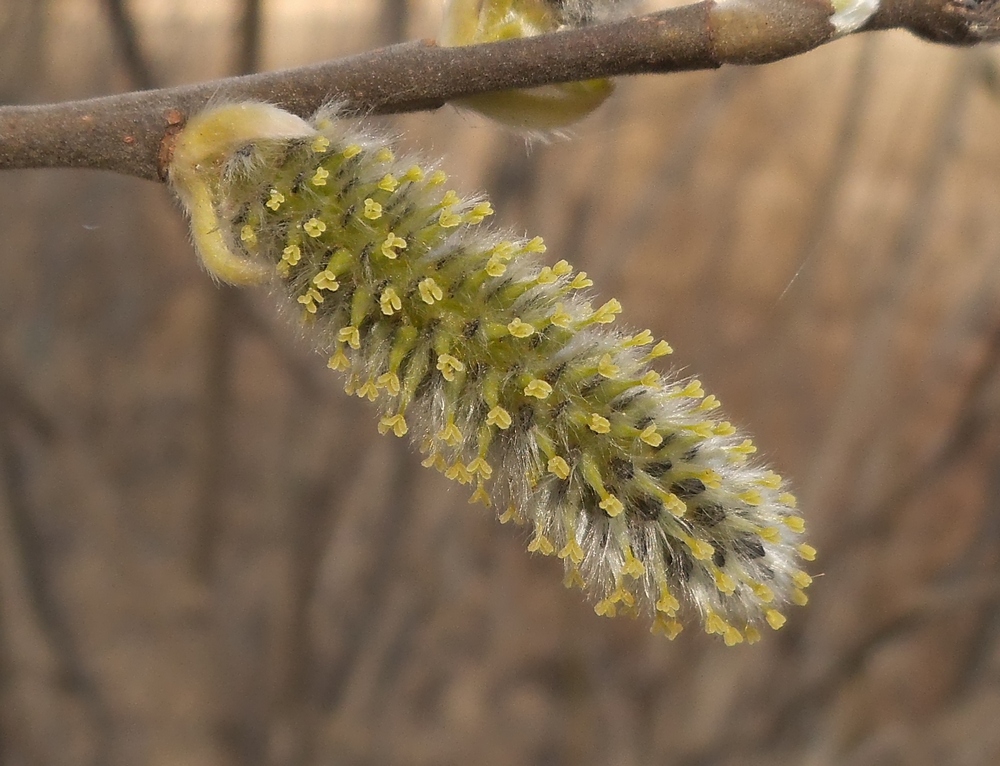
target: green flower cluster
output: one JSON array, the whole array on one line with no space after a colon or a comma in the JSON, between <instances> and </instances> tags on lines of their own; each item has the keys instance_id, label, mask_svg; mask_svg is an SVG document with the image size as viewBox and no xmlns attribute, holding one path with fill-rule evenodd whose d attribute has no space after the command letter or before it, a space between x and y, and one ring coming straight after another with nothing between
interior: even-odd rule
<instances>
[{"instance_id":1,"label":"green flower cluster","mask_svg":"<svg viewBox=\"0 0 1000 766\"><path fill-rule=\"evenodd\" d=\"M618 328L619 301L590 302L591 279L562 260L546 266L542 239L515 238L484 223L494 212L487 201L450 190L444 172L396 155L382 142L326 109L308 123L263 103L217 107L193 118L179 138L170 175L192 217L196 243L210 272L234 282L270 281L285 307L293 307L332 369L345 373L347 391L378 404L380 432L412 437L426 457L424 463L470 489L471 498L532 529L529 550L564 560L567 586L577 585L595 594L598 615L652 613L654 631L675 637L685 612L699 615L707 632L718 634L730 645L760 639L759 626L782 627L784 605L805 603L810 578L798 565L816 552L798 540L804 524L780 476L753 461L754 445L718 415L719 401L696 380L664 378L652 363L672 350L648 331L632 332Z\"/></svg>"}]
</instances>

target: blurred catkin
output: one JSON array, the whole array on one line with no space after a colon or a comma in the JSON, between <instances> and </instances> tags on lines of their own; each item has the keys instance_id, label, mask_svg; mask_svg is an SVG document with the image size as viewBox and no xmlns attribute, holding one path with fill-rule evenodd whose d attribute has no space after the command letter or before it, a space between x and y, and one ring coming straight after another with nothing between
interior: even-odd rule
<instances>
[{"instance_id":1,"label":"blurred catkin","mask_svg":"<svg viewBox=\"0 0 1000 766\"><path fill-rule=\"evenodd\" d=\"M446 0L438 42L445 46L460 46L529 37L585 25L624 15L634 3L629 0ZM602 104L615 89L610 79L594 79L586 81L566 83L477 95L460 99L456 103L533 136L545 136L583 118Z\"/></svg>"},{"instance_id":2,"label":"blurred catkin","mask_svg":"<svg viewBox=\"0 0 1000 766\"><path fill-rule=\"evenodd\" d=\"M614 298L595 307L587 297L592 281L563 260L543 265L543 240L516 238L485 223L494 211L483 197L463 197L448 187L446 174L411 158L397 158L387 143L326 108L309 123L264 103L219 106L194 117L178 138L170 177L191 216L195 242L210 273L230 282L271 284L283 308L294 312L332 368L346 374L348 392L377 403L380 432L410 437L426 456L425 465L470 488L472 499L533 530L528 550L564 560L566 586L580 586L595 595L598 615L652 613L652 630L674 638L685 614L697 614L706 629L731 644L760 639L760 626L782 627L786 604L805 604L810 577L798 565L816 552L798 540L804 524L781 477L753 460L753 443L718 415L719 400L703 391L699 380L664 377L651 364L672 351L665 341L616 327L621 306Z\"/></svg>"}]
</instances>

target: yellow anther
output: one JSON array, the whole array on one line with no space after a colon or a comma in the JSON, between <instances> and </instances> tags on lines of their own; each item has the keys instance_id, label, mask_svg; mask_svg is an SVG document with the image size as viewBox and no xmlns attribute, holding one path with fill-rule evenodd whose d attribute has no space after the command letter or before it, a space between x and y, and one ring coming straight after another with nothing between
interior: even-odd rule
<instances>
[{"instance_id":1,"label":"yellow anther","mask_svg":"<svg viewBox=\"0 0 1000 766\"><path fill-rule=\"evenodd\" d=\"M513 336L519 338L527 338L534 334L535 328L530 324L522 321L519 317L515 317L507 326L509 333Z\"/></svg>"},{"instance_id":2,"label":"yellow anther","mask_svg":"<svg viewBox=\"0 0 1000 766\"><path fill-rule=\"evenodd\" d=\"M280 208L281 204L285 202L285 196L276 189L271 189L269 199L264 205L274 211L276 211Z\"/></svg>"},{"instance_id":3,"label":"yellow anther","mask_svg":"<svg viewBox=\"0 0 1000 766\"><path fill-rule=\"evenodd\" d=\"M321 187L326 185L330 174L328 170L322 167L318 167L310 182L313 186Z\"/></svg>"},{"instance_id":4,"label":"yellow anther","mask_svg":"<svg viewBox=\"0 0 1000 766\"><path fill-rule=\"evenodd\" d=\"M457 447L461 445L463 438L460 430L450 417L445 427L439 433L437 438L453 447Z\"/></svg>"},{"instance_id":5,"label":"yellow anther","mask_svg":"<svg viewBox=\"0 0 1000 766\"><path fill-rule=\"evenodd\" d=\"M779 529L775 527L766 527L758 530L758 536L767 542L773 543L775 544L781 542L781 533Z\"/></svg>"},{"instance_id":6,"label":"yellow anther","mask_svg":"<svg viewBox=\"0 0 1000 766\"><path fill-rule=\"evenodd\" d=\"M242 227L241 230L240 237L241 241L245 242L251 245L256 244L257 240L256 233L251 225L247 224Z\"/></svg>"},{"instance_id":7,"label":"yellow anther","mask_svg":"<svg viewBox=\"0 0 1000 766\"><path fill-rule=\"evenodd\" d=\"M718 436L726 437L734 435L738 430L728 421L720 421L713 429L713 433Z\"/></svg>"},{"instance_id":8,"label":"yellow anther","mask_svg":"<svg viewBox=\"0 0 1000 766\"><path fill-rule=\"evenodd\" d=\"M465 465L461 461L457 461L445 470L445 477L464 485L471 483L474 477L469 473Z\"/></svg>"},{"instance_id":9,"label":"yellow anther","mask_svg":"<svg viewBox=\"0 0 1000 766\"><path fill-rule=\"evenodd\" d=\"M700 398L704 396L704 392L702 384L699 380L695 379L686 384L684 388L675 392L676 396L688 398Z\"/></svg>"},{"instance_id":10,"label":"yellow anther","mask_svg":"<svg viewBox=\"0 0 1000 766\"><path fill-rule=\"evenodd\" d=\"M283 278L287 279L290 278L290 268L288 262L283 259L278 262L275 268L277 274Z\"/></svg>"},{"instance_id":11,"label":"yellow anther","mask_svg":"<svg viewBox=\"0 0 1000 766\"><path fill-rule=\"evenodd\" d=\"M705 629L706 633L724 635L729 626L723 618L713 611L710 610L705 620Z\"/></svg>"},{"instance_id":12,"label":"yellow anther","mask_svg":"<svg viewBox=\"0 0 1000 766\"><path fill-rule=\"evenodd\" d=\"M646 360L650 360L674 353L672 347L665 341L661 340L654 346L646 356Z\"/></svg>"},{"instance_id":13,"label":"yellow anther","mask_svg":"<svg viewBox=\"0 0 1000 766\"><path fill-rule=\"evenodd\" d=\"M613 378L618 375L620 371L620 367L614 363L610 354L606 353L600 358L598 365L598 373L605 378Z\"/></svg>"},{"instance_id":14,"label":"yellow anther","mask_svg":"<svg viewBox=\"0 0 1000 766\"><path fill-rule=\"evenodd\" d=\"M456 191L452 190L448 190L442 198L440 204L441 207L451 207L460 203L462 201Z\"/></svg>"},{"instance_id":15,"label":"yellow anther","mask_svg":"<svg viewBox=\"0 0 1000 766\"><path fill-rule=\"evenodd\" d=\"M556 456L548 460L547 466L547 470L562 480L566 480L569 478L571 471L570 466L564 458L560 456Z\"/></svg>"},{"instance_id":16,"label":"yellow anther","mask_svg":"<svg viewBox=\"0 0 1000 766\"><path fill-rule=\"evenodd\" d=\"M380 189L389 193L393 192L399 187L399 182L395 177L390 174L386 174L380 181L377 186Z\"/></svg>"},{"instance_id":17,"label":"yellow anther","mask_svg":"<svg viewBox=\"0 0 1000 766\"><path fill-rule=\"evenodd\" d=\"M448 464L445 459L435 452L433 452L429 455L428 455L426 460L421 460L420 463L424 468L432 468L439 473L443 473L448 469Z\"/></svg>"},{"instance_id":18,"label":"yellow anther","mask_svg":"<svg viewBox=\"0 0 1000 766\"><path fill-rule=\"evenodd\" d=\"M728 596L736 591L736 583L732 577L723 571L717 569L714 574L714 579L716 587L720 592Z\"/></svg>"},{"instance_id":19,"label":"yellow anther","mask_svg":"<svg viewBox=\"0 0 1000 766\"><path fill-rule=\"evenodd\" d=\"M667 510L676 517L683 517L687 511L687 506L675 493L667 493L663 498Z\"/></svg>"},{"instance_id":20,"label":"yellow anther","mask_svg":"<svg viewBox=\"0 0 1000 766\"><path fill-rule=\"evenodd\" d=\"M760 485L770 489L778 489L782 483L782 477L773 471L768 470L758 482Z\"/></svg>"},{"instance_id":21,"label":"yellow anther","mask_svg":"<svg viewBox=\"0 0 1000 766\"><path fill-rule=\"evenodd\" d=\"M572 273L572 266L565 260L558 260L552 267L553 272L558 278Z\"/></svg>"},{"instance_id":22,"label":"yellow anther","mask_svg":"<svg viewBox=\"0 0 1000 766\"><path fill-rule=\"evenodd\" d=\"M387 147L382 147L376 152L375 157L376 162L385 163L393 162L395 158L394 153Z\"/></svg>"},{"instance_id":23,"label":"yellow anther","mask_svg":"<svg viewBox=\"0 0 1000 766\"><path fill-rule=\"evenodd\" d=\"M787 492L779 494L778 498L778 502L788 507L793 508L797 508L797 500L793 494Z\"/></svg>"},{"instance_id":24,"label":"yellow anther","mask_svg":"<svg viewBox=\"0 0 1000 766\"><path fill-rule=\"evenodd\" d=\"M492 500L489 494L486 490L482 482L477 485L477 488L470 498L469 502L470 504L481 503L488 508L492 506Z\"/></svg>"},{"instance_id":25,"label":"yellow anther","mask_svg":"<svg viewBox=\"0 0 1000 766\"><path fill-rule=\"evenodd\" d=\"M613 323L617 314L621 313L622 309L620 302L616 299L611 299L596 310L590 319L595 323L604 324Z\"/></svg>"},{"instance_id":26,"label":"yellow anther","mask_svg":"<svg viewBox=\"0 0 1000 766\"><path fill-rule=\"evenodd\" d=\"M418 285L418 291L422 300L429 305L433 305L436 301L442 300L444 295L443 291L433 278L429 277L421 281Z\"/></svg>"},{"instance_id":27,"label":"yellow anther","mask_svg":"<svg viewBox=\"0 0 1000 766\"><path fill-rule=\"evenodd\" d=\"M651 332L647 329L627 339L622 343L623 347L628 348L639 347L651 343L653 339Z\"/></svg>"},{"instance_id":28,"label":"yellow anther","mask_svg":"<svg viewBox=\"0 0 1000 766\"><path fill-rule=\"evenodd\" d=\"M382 205L370 198L366 198L364 201L364 208L362 215L369 220L377 220L382 216L383 210Z\"/></svg>"},{"instance_id":29,"label":"yellow anther","mask_svg":"<svg viewBox=\"0 0 1000 766\"><path fill-rule=\"evenodd\" d=\"M755 453L757 449L750 439L746 439L741 443L742 444L727 448L729 452L738 454L743 456L747 456Z\"/></svg>"},{"instance_id":30,"label":"yellow anther","mask_svg":"<svg viewBox=\"0 0 1000 766\"><path fill-rule=\"evenodd\" d=\"M806 561L814 561L818 552L813 546L806 544L800 544L798 547L798 552L801 558Z\"/></svg>"},{"instance_id":31,"label":"yellow anther","mask_svg":"<svg viewBox=\"0 0 1000 766\"><path fill-rule=\"evenodd\" d=\"M561 559L569 558L574 564L578 564L582 562L585 556L583 549L577 542L575 538L571 538L563 548L559 551L558 556Z\"/></svg>"},{"instance_id":32,"label":"yellow anther","mask_svg":"<svg viewBox=\"0 0 1000 766\"><path fill-rule=\"evenodd\" d=\"M312 238L318 238L327 228L326 224L321 220L315 217L311 217L303 226L304 231Z\"/></svg>"},{"instance_id":33,"label":"yellow anther","mask_svg":"<svg viewBox=\"0 0 1000 766\"><path fill-rule=\"evenodd\" d=\"M437 186L442 185L447 182L448 176L441 170L436 170L431 173L427 179L428 186Z\"/></svg>"},{"instance_id":34,"label":"yellow anther","mask_svg":"<svg viewBox=\"0 0 1000 766\"><path fill-rule=\"evenodd\" d=\"M481 223L485 218L494 214L494 211L488 201L485 201L475 204L472 209L466 214L466 222L473 225Z\"/></svg>"},{"instance_id":35,"label":"yellow anther","mask_svg":"<svg viewBox=\"0 0 1000 766\"><path fill-rule=\"evenodd\" d=\"M743 642L744 638L742 634L735 627L729 626L723 634L723 639L726 645L731 647Z\"/></svg>"},{"instance_id":36,"label":"yellow anther","mask_svg":"<svg viewBox=\"0 0 1000 766\"><path fill-rule=\"evenodd\" d=\"M774 592L770 587L762 583L750 582L750 588L759 601L763 603L769 603L773 601L774 597Z\"/></svg>"},{"instance_id":37,"label":"yellow anther","mask_svg":"<svg viewBox=\"0 0 1000 766\"><path fill-rule=\"evenodd\" d=\"M516 515L516 511L515 506L511 505L498 517L501 524L505 524L514 519Z\"/></svg>"},{"instance_id":38,"label":"yellow anther","mask_svg":"<svg viewBox=\"0 0 1000 766\"><path fill-rule=\"evenodd\" d=\"M702 401L697 409L700 411L711 411L720 407L721 403L715 395L709 395Z\"/></svg>"},{"instance_id":39,"label":"yellow anther","mask_svg":"<svg viewBox=\"0 0 1000 766\"><path fill-rule=\"evenodd\" d=\"M424 172L419 166L413 165L403 174L403 179L411 183L420 181L424 179Z\"/></svg>"},{"instance_id":40,"label":"yellow anther","mask_svg":"<svg viewBox=\"0 0 1000 766\"><path fill-rule=\"evenodd\" d=\"M461 216L446 209L445 209L440 212L438 223L443 228L453 228L459 226L463 221Z\"/></svg>"},{"instance_id":41,"label":"yellow anther","mask_svg":"<svg viewBox=\"0 0 1000 766\"><path fill-rule=\"evenodd\" d=\"M791 595L791 601L798 606L806 606L809 600L808 596L800 589L797 588L792 590Z\"/></svg>"},{"instance_id":42,"label":"yellow anther","mask_svg":"<svg viewBox=\"0 0 1000 766\"><path fill-rule=\"evenodd\" d=\"M645 566L635 557L630 549L626 548L625 553L625 559L622 571L622 575L627 575L635 579L641 578L645 573Z\"/></svg>"},{"instance_id":43,"label":"yellow anther","mask_svg":"<svg viewBox=\"0 0 1000 766\"><path fill-rule=\"evenodd\" d=\"M323 270L316 275L312 280L314 285L320 290L327 290L332 292L336 292L340 286L335 274L328 270Z\"/></svg>"},{"instance_id":44,"label":"yellow anther","mask_svg":"<svg viewBox=\"0 0 1000 766\"><path fill-rule=\"evenodd\" d=\"M511 260L515 255L517 251L515 243L508 240L504 240L493 246L489 252L505 262Z\"/></svg>"},{"instance_id":45,"label":"yellow anther","mask_svg":"<svg viewBox=\"0 0 1000 766\"><path fill-rule=\"evenodd\" d=\"M486 421L488 425L492 425L497 427L503 431L510 427L512 423L512 419L509 413L502 407L498 405L494 407L488 412Z\"/></svg>"},{"instance_id":46,"label":"yellow anther","mask_svg":"<svg viewBox=\"0 0 1000 766\"><path fill-rule=\"evenodd\" d=\"M286 247L283 250L282 260L293 266L298 264L301 259L301 250L299 246L294 244Z\"/></svg>"},{"instance_id":47,"label":"yellow anther","mask_svg":"<svg viewBox=\"0 0 1000 766\"><path fill-rule=\"evenodd\" d=\"M782 519L785 525L794 532L802 534L805 530L805 522L803 518L796 516L789 516Z\"/></svg>"},{"instance_id":48,"label":"yellow anther","mask_svg":"<svg viewBox=\"0 0 1000 766\"><path fill-rule=\"evenodd\" d=\"M356 156L362 152L362 147L357 144L349 144L342 152L342 156L346 159L350 159Z\"/></svg>"},{"instance_id":49,"label":"yellow anther","mask_svg":"<svg viewBox=\"0 0 1000 766\"><path fill-rule=\"evenodd\" d=\"M569 286L571 289L578 290L584 289L593 285L593 281L589 279L585 271L580 271L570 283Z\"/></svg>"},{"instance_id":50,"label":"yellow anther","mask_svg":"<svg viewBox=\"0 0 1000 766\"><path fill-rule=\"evenodd\" d=\"M368 378L368 380L358 389L356 393L359 398L368 398L369 400L374 402L378 397L379 391L377 386L372 378Z\"/></svg>"},{"instance_id":51,"label":"yellow anther","mask_svg":"<svg viewBox=\"0 0 1000 766\"><path fill-rule=\"evenodd\" d=\"M442 354L438 356L437 364L437 368L445 379L450 382L455 380L456 374L465 370L465 365L455 357L449 354Z\"/></svg>"},{"instance_id":52,"label":"yellow anther","mask_svg":"<svg viewBox=\"0 0 1000 766\"><path fill-rule=\"evenodd\" d=\"M610 599L604 599L597 603L594 608L595 613L600 616L613 617L616 615L616 609L615 602Z\"/></svg>"},{"instance_id":53,"label":"yellow anther","mask_svg":"<svg viewBox=\"0 0 1000 766\"><path fill-rule=\"evenodd\" d=\"M340 342L347 343L351 348L356 350L360 348L360 336L358 328L349 326L339 330L337 337Z\"/></svg>"},{"instance_id":54,"label":"yellow anther","mask_svg":"<svg viewBox=\"0 0 1000 766\"><path fill-rule=\"evenodd\" d=\"M663 443L663 438L657 432L657 428L655 424L650 424L644 429L642 431L639 436L640 440L652 447L658 447Z\"/></svg>"},{"instance_id":55,"label":"yellow anther","mask_svg":"<svg viewBox=\"0 0 1000 766\"><path fill-rule=\"evenodd\" d=\"M335 370L346 370L350 368L350 361L344 353L342 348L338 347L336 351L329 359L327 364L328 368Z\"/></svg>"},{"instance_id":56,"label":"yellow anther","mask_svg":"<svg viewBox=\"0 0 1000 766\"><path fill-rule=\"evenodd\" d=\"M330 140L324 136L317 136L313 141L311 145L312 151L316 153L324 153L330 146Z\"/></svg>"},{"instance_id":57,"label":"yellow anther","mask_svg":"<svg viewBox=\"0 0 1000 766\"><path fill-rule=\"evenodd\" d=\"M793 583L799 588L804 590L812 584L814 578L802 571L797 571L793 573L791 578Z\"/></svg>"},{"instance_id":58,"label":"yellow anther","mask_svg":"<svg viewBox=\"0 0 1000 766\"><path fill-rule=\"evenodd\" d=\"M537 398L543 400L549 397L553 390L551 385L545 381L538 379L532 379L524 389L524 395Z\"/></svg>"},{"instance_id":59,"label":"yellow anther","mask_svg":"<svg viewBox=\"0 0 1000 766\"><path fill-rule=\"evenodd\" d=\"M719 473L712 469L705 469L696 473L695 476L702 481L705 486L711 489L719 489L722 484L722 478Z\"/></svg>"},{"instance_id":60,"label":"yellow anther","mask_svg":"<svg viewBox=\"0 0 1000 766\"><path fill-rule=\"evenodd\" d=\"M588 427L597 434L607 434L611 431L610 421L597 413L592 413L588 421Z\"/></svg>"},{"instance_id":61,"label":"yellow anther","mask_svg":"<svg viewBox=\"0 0 1000 766\"><path fill-rule=\"evenodd\" d=\"M768 609L765 613L765 619L773 630L778 630L785 624L786 618L782 613L774 609Z\"/></svg>"},{"instance_id":62,"label":"yellow anther","mask_svg":"<svg viewBox=\"0 0 1000 766\"><path fill-rule=\"evenodd\" d=\"M487 274L492 277L501 277L506 271L507 267L505 262L498 256L494 254L489 259L485 268Z\"/></svg>"},{"instance_id":63,"label":"yellow anther","mask_svg":"<svg viewBox=\"0 0 1000 766\"><path fill-rule=\"evenodd\" d=\"M547 556L552 555L555 551L553 544L546 536L538 532L526 549L532 553L537 552Z\"/></svg>"},{"instance_id":64,"label":"yellow anther","mask_svg":"<svg viewBox=\"0 0 1000 766\"><path fill-rule=\"evenodd\" d=\"M624 507L620 500L614 495L608 495L599 503L599 507L606 512L608 516L614 518L624 511Z\"/></svg>"},{"instance_id":65,"label":"yellow anther","mask_svg":"<svg viewBox=\"0 0 1000 766\"><path fill-rule=\"evenodd\" d=\"M670 592L665 583L660 583L660 597L655 605L655 609L668 615L673 615L679 610L680 604L677 598Z\"/></svg>"},{"instance_id":66,"label":"yellow anther","mask_svg":"<svg viewBox=\"0 0 1000 766\"><path fill-rule=\"evenodd\" d=\"M652 387L656 386L660 383L661 377L656 371L651 370L644 374L640 381L645 386Z\"/></svg>"},{"instance_id":67,"label":"yellow anther","mask_svg":"<svg viewBox=\"0 0 1000 766\"><path fill-rule=\"evenodd\" d=\"M493 471L492 467L489 464L483 457L477 457L468 464L467 468L472 475L479 474L485 481L491 478Z\"/></svg>"},{"instance_id":68,"label":"yellow anther","mask_svg":"<svg viewBox=\"0 0 1000 766\"><path fill-rule=\"evenodd\" d=\"M558 277L550 266L545 266L540 271L535 281L540 285L546 285L551 284L557 281Z\"/></svg>"},{"instance_id":69,"label":"yellow anther","mask_svg":"<svg viewBox=\"0 0 1000 766\"><path fill-rule=\"evenodd\" d=\"M393 416L386 416L381 419L378 428L380 434L385 434L390 428L397 437L403 437L408 431L408 427L405 421L404 417L401 413Z\"/></svg>"},{"instance_id":70,"label":"yellow anther","mask_svg":"<svg viewBox=\"0 0 1000 766\"><path fill-rule=\"evenodd\" d=\"M713 432L713 424L708 421L702 421L697 423L683 426L683 428L704 439L709 438Z\"/></svg>"},{"instance_id":71,"label":"yellow anther","mask_svg":"<svg viewBox=\"0 0 1000 766\"><path fill-rule=\"evenodd\" d=\"M308 313L313 314L317 314L317 302L322 302L322 295L313 288L309 288L303 295L298 296L297 302L303 305Z\"/></svg>"},{"instance_id":72,"label":"yellow anther","mask_svg":"<svg viewBox=\"0 0 1000 766\"><path fill-rule=\"evenodd\" d=\"M399 395L401 389L400 382L396 374L388 372L381 375L377 380L378 385L385 389L391 396L395 396Z\"/></svg>"},{"instance_id":73,"label":"yellow anther","mask_svg":"<svg viewBox=\"0 0 1000 766\"><path fill-rule=\"evenodd\" d=\"M564 328L569 328L572 322L572 317L565 309L564 305L561 303L557 303L555 313L548 319L552 324L558 327Z\"/></svg>"},{"instance_id":74,"label":"yellow anther","mask_svg":"<svg viewBox=\"0 0 1000 766\"><path fill-rule=\"evenodd\" d=\"M693 557L698 560L708 560L712 558L715 550L712 545L704 541L693 538L687 537L684 541L688 547Z\"/></svg>"},{"instance_id":75,"label":"yellow anther","mask_svg":"<svg viewBox=\"0 0 1000 766\"><path fill-rule=\"evenodd\" d=\"M683 631L683 625L676 620L669 619L663 615L657 614L649 631L655 635L660 634L664 635L667 639L672 641Z\"/></svg>"},{"instance_id":76,"label":"yellow anther","mask_svg":"<svg viewBox=\"0 0 1000 766\"><path fill-rule=\"evenodd\" d=\"M382 313L389 316L393 315L396 312L401 310L402 304L401 299L393 287L388 287L383 292L379 300Z\"/></svg>"},{"instance_id":77,"label":"yellow anther","mask_svg":"<svg viewBox=\"0 0 1000 766\"><path fill-rule=\"evenodd\" d=\"M544 253L547 249L542 238L537 236L527 242L524 246L524 252L529 253Z\"/></svg>"},{"instance_id":78,"label":"yellow anther","mask_svg":"<svg viewBox=\"0 0 1000 766\"><path fill-rule=\"evenodd\" d=\"M608 600L614 603L621 603L628 607L634 606L636 601L634 595L619 582L615 590L607 599Z\"/></svg>"},{"instance_id":79,"label":"yellow anther","mask_svg":"<svg viewBox=\"0 0 1000 766\"><path fill-rule=\"evenodd\" d=\"M569 589L575 587L582 589L586 588L586 583L581 574L578 568L575 566L565 573L563 581L564 586Z\"/></svg>"},{"instance_id":80,"label":"yellow anther","mask_svg":"<svg viewBox=\"0 0 1000 766\"><path fill-rule=\"evenodd\" d=\"M761 493L756 490L749 490L739 494L738 497L749 506L759 506L763 501Z\"/></svg>"},{"instance_id":81,"label":"yellow anther","mask_svg":"<svg viewBox=\"0 0 1000 766\"><path fill-rule=\"evenodd\" d=\"M395 260L399 254L397 250L406 249L407 243L405 239L396 235L390 231L380 249L383 256L390 260Z\"/></svg>"},{"instance_id":82,"label":"yellow anther","mask_svg":"<svg viewBox=\"0 0 1000 766\"><path fill-rule=\"evenodd\" d=\"M747 626L745 630L746 642L751 645L758 643L762 637L759 631L754 626Z\"/></svg>"}]
</instances>

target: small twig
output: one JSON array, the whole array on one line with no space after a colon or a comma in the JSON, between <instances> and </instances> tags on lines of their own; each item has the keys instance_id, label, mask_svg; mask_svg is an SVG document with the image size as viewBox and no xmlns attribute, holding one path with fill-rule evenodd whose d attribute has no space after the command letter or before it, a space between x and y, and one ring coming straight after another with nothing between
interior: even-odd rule
<instances>
[{"instance_id":1,"label":"small twig","mask_svg":"<svg viewBox=\"0 0 1000 766\"><path fill-rule=\"evenodd\" d=\"M85 167L109 170L152 180L164 180L172 138L189 114L213 99L255 99L269 101L304 116L328 101L339 100L356 113L392 113L436 108L453 99L481 93L610 76L716 68L724 64L763 64L803 53L848 32L904 28L935 42L968 45L1000 39L1000 0L885 0L861 28L840 25L829 0L709 0L627 20L534 37L459 48L442 48L428 41L399 45L309 67L215 81L202 84L51 105L0 108L0 168L51 167Z\"/></svg>"}]
</instances>

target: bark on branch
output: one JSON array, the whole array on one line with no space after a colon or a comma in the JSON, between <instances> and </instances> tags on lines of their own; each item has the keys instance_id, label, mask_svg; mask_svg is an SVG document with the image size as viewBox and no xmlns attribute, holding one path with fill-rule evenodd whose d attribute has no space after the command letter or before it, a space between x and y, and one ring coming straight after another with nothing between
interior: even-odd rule
<instances>
[{"instance_id":1,"label":"bark on branch","mask_svg":"<svg viewBox=\"0 0 1000 766\"><path fill-rule=\"evenodd\" d=\"M1000 0L832 0L802 0L707 0L699 3L621 21L537 37L459 48L442 48L429 41L408 43L303 68L60 104L0 108L0 168L83 167L109 170L152 180L164 180L172 139L189 115L213 99L270 101L305 117L327 101L343 101L347 109L366 114L394 113L437 108L450 100L481 93L602 77L716 68L726 64L763 64L803 53L845 34L902 27L936 43L967 45L1000 40Z\"/></svg>"}]
</instances>

